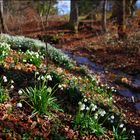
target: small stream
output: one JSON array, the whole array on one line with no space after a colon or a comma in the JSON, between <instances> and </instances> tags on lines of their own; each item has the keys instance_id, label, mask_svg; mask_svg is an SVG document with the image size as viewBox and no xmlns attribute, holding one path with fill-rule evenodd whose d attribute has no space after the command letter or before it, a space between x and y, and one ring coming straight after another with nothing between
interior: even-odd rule
<instances>
[{"instance_id":1,"label":"small stream","mask_svg":"<svg viewBox=\"0 0 140 140\"><path fill-rule=\"evenodd\" d=\"M106 70L103 66L99 65L96 64L86 57L73 55L72 53L65 51L64 53L75 61L76 61L76 63L80 65L84 65L88 66L89 69L93 71L92 72L100 76L101 77L101 81L104 83L108 83L109 85L113 86L117 89L117 93L128 98L130 100L132 100L132 97L135 104L135 106L134 104L136 110L140 110L140 94L140 90L136 91L134 91L129 87L128 87L121 83L116 83L115 81L111 81L109 84L108 81L110 81L108 77L109 74L113 74L118 76L119 77L120 75L132 79L132 84L135 88L136 87L140 88L140 77L132 76L125 74L123 74L118 71L106 71ZM135 102L137 99L139 102Z\"/></svg>"}]
</instances>

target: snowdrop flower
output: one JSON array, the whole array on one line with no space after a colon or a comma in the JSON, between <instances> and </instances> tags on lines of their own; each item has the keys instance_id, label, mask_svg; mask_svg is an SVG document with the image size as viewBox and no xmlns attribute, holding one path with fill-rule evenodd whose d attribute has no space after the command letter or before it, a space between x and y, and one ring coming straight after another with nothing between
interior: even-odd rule
<instances>
[{"instance_id":1,"label":"snowdrop flower","mask_svg":"<svg viewBox=\"0 0 140 140\"><path fill-rule=\"evenodd\" d=\"M98 115L97 112L94 116L95 119L98 119Z\"/></svg>"},{"instance_id":2,"label":"snowdrop flower","mask_svg":"<svg viewBox=\"0 0 140 140\"><path fill-rule=\"evenodd\" d=\"M136 132L133 130L131 130L131 133L134 134Z\"/></svg>"},{"instance_id":3,"label":"snowdrop flower","mask_svg":"<svg viewBox=\"0 0 140 140\"><path fill-rule=\"evenodd\" d=\"M44 80L44 76L41 76L41 79Z\"/></svg>"},{"instance_id":4,"label":"snowdrop flower","mask_svg":"<svg viewBox=\"0 0 140 140\"><path fill-rule=\"evenodd\" d=\"M116 88L115 90L114 88L114 92L117 92Z\"/></svg>"},{"instance_id":5,"label":"snowdrop flower","mask_svg":"<svg viewBox=\"0 0 140 140\"><path fill-rule=\"evenodd\" d=\"M82 105L82 102L78 102L78 105Z\"/></svg>"},{"instance_id":6,"label":"snowdrop flower","mask_svg":"<svg viewBox=\"0 0 140 140\"><path fill-rule=\"evenodd\" d=\"M126 131L126 128L123 128L123 131Z\"/></svg>"},{"instance_id":7,"label":"snowdrop flower","mask_svg":"<svg viewBox=\"0 0 140 140\"><path fill-rule=\"evenodd\" d=\"M91 104L92 109L90 110L95 111L97 109L97 105Z\"/></svg>"},{"instance_id":8,"label":"snowdrop flower","mask_svg":"<svg viewBox=\"0 0 140 140\"><path fill-rule=\"evenodd\" d=\"M58 87L59 88L62 90L63 90L63 86L59 84Z\"/></svg>"},{"instance_id":9,"label":"snowdrop flower","mask_svg":"<svg viewBox=\"0 0 140 140\"><path fill-rule=\"evenodd\" d=\"M39 81L40 80L40 76L36 79Z\"/></svg>"},{"instance_id":10,"label":"snowdrop flower","mask_svg":"<svg viewBox=\"0 0 140 140\"><path fill-rule=\"evenodd\" d=\"M14 89L14 86L12 84L10 88L13 89Z\"/></svg>"},{"instance_id":11,"label":"snowdrop flower","mask_svg":"<svg viewBox=\"0 0 140 140\"><path fill-rule=\"evenodd\" d=\"M52 81L52 79L51 75L47 75L47 77L46 78L50 81Z\"/></svg>"},{"instance_id":12,"label":"snowdrop flower","mask_svg":"<svg viewBox=\"0 0 140 140\"><path fill-rule=\"evenodd\" d=\"M8 81L6 76L3 76L3 81L6 82Z\"/></svg>"},{"instance_id":13,"label":"snowdrop flower","mask_svg":"<svg viewBox=\"0 0 140 140\"><path fill-rule=\"evenodd\" d=\"M39 72L38 71L34 74L39 75Z\"/></svg>"},{"instance_id":14,"label":"snowdrop flower","mask_svg":"<svg viewBox=\"0 0 140 140\"><path fill-rule=\"evenodd\" d=\"M21 108L22 108L22 103L17 103L16 107Z\"/></svg>"},{"instance_id":15,"label":"snowdrop flower","mask_svg":"<svg viewBox=\"0 0 140 140\"><path fill-rule=\"evenodd\" d=\"M120 126L118 127L123 128L124 126L124 124L120 124Z\"/></svg>"},{"instance_id":16,"label":"snowdrop flower","mask_svg":"<svg viewBox=\"0 0 140 140\"><path fill-rule=\"evenodd\" d=\"M115 121L111 120L110 123L113 123Z\"/></svg>"},{"instance_id":17,"label":"snowdrop flower","mask_svg":"<svg viewBox=\"0 0 140 140\"><path fill-rule=\"evenodd\" d=\"M135 140L135 136L132 136L132 140Z\"/></svg>"},{"instance_id":18,"label":"snowdrop flower","mask_svg":"<svg viewBox=\"0 0 140 140\"><path fill-rule=\"evenodd\" d=\"M107 113L103 110L102 109L99 113L102 117Z\"/></svg>"},{"instance_id":19,"label":"snowdrop flower","mask_svg":"<svg viewBox=\"0 0 140 140\"><path fill-rule=\"evenodd\" d=\"M113 120L114 118L113 114L110 118Z\"/></svg>"},{"instance_id":20,"label":"snowdrop flower","mask_svg":"<svg viewBox=\"0 0 140 140\"><path fill-rule=\"evenodd\" d=\"M19 90L18 93L20 95L22 95L23 91L22 93L22 90Z\"/></svg>"},{"instance_id":21,"label":"snowdrop flower","mask_svg":"<svg viewBox=\"0 0 140 140\"><path fill-rule=\"evenodd\" d=\"M25 59L23 59L23 62L27 62L27 60Z\"/></svg>"},{"instance_id":22,"label":"snowdrop flower","mask_svg":"<svg viewBox=\"0 0 140 140\"><path fill-rule=\"evenodd\" d=\"M62 88L62 84L61 86L59 83L58 88Z\"/></svg>"},{"instance_id":23,"label":"snowdrop flower","mask_svg":"<svg viewBox=\"0 0 140 140\"><path fill-rule=\"evenodd\" d=\"M80 108L81 111L85 109L85 104L82 104Z\"/></svg>"},{"instance_id":24,"label":"snowdrop flower","mask_svg":"<svg viewBox=\"0 0 140 140\"><path fill-rule=\"evenodd\" d=\"M14 82L12 79L11 81L12 85Z\"/></svg>"},{"instance_id":25,"label":"snowdrop flower","mask_svg":"<svg viewBox=\"0 0 140 140\"><path fill-rule=\"evenodd\" d=\"M84 102L87 102L87 99L85 97Z\"/></svg>"},{"instance_id":26,"label":"snowdrop flower","mask_svg":"<svg viewBox=\"0 0 140 140\"><path fill-rule=\"evenodd\" d=\"M89 110L89 107L86 107L86 110Z\"/></svg>"}]
</instances>

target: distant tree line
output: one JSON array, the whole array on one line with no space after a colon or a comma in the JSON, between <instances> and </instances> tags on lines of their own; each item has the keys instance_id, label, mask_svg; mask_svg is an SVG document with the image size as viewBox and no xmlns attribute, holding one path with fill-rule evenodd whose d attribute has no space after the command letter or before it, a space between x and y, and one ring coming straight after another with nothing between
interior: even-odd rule
<instances>
[{"instance_id":1,"label":"distant tree line","mask_svg":"<svg viewBox=\"0 0 140 140\"><path fill-rule=\"evenodd\" d=\"M106 27L107 21L107 13L108 7L107 9L107 4L110 3L111 7L112 7L111 12L110 20L115 20L117 24L118 28L118 36L121 38L125 37L126 33L125 31L126 25L126 19L133 16L135 12L135 5L137 1L138 0L70 0L71 4L70 9L70 13L69 24L71 28L74 32L78 32L79 19L78 21L79 16L84 15L91 15L92 18L97 12L98 7L102 16L102 28L103 32L107 32L107 25ZM59 1L57 0L37 0L39 1L33 0L27 0L28 4L33 4L40 15L41 16L45 16L46 18L46 24L50 13L56 13L58 9L53 6ZM11 5L14 0L0 0L0 31L2 32L6 32L6 30L4 22L4 17L3 10L4 5L8 5L8 3L10 3L10 7L12 7ZM21 3L23 1L19 1L19 6Z\"/></svg>"},{"instance_id":2,"label":"distant tree line","mask_svg":"<svg viewBox=\"0 0 140 140\"><path fill-rule=\"evenodd\" d=\"M102 27L104 32L108 31L107 30L106 24L107 22L106 9L107 11L107 4L108 2L112 4L112 14L110 18L111 19L115 19L118 26L118 34L119 38L124 38L126 35L125 29L126 27L126 18L129 16L133 16L135 12L135 5L137 1L138 0L71 0L71 7L70 18L69 22L75 32L78 32L78 16L82 14L86 14L91 11L91 12L95 12L95 8L97 8L97 6L102 5L100 6L102 9ZM93 13L91 14L95 14L97 13Z\"/></svg>"}]
</instances>

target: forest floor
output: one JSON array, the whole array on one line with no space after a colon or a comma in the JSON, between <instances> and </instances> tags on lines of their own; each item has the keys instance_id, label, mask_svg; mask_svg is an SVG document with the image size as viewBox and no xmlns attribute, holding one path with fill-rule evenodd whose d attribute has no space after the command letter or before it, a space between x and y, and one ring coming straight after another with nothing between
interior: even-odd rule
<instances>
[{"instance_id":1,"label":"forest floor","mask_svg":"<svg viewBox=\"0 0 140 140\"><path fill-rule=\"evenodd\" d=\"M38 38L45 41L50 43L54 46L64 51L72 53L73 55L80 56L88 58L93 62L98 65L103 66L107 71L111 71L116 70L120 73L122 72L128 75L132 75L140 78L140 41L139 43L140 37L140 31L139 33L140 25L140 18L136 17L135 16L135 20L131 20L128 29L128 39L124 40L118 40L116 33L116 27L111 25L112 23L108 26L109 32L105 34L102 33L101 30L100 22L96 22L92 23L88 21L80 22L79 32L76 34L67 29L66 22L54 21L49 22L47 27L44 29L38 29L31 23L25 24L22 29L22 35L29 36L34 38ZM124 96L118 95L114 95L113 98L118 106L127 117L126 118L130 126L136 130L136 134L140 137L140 110L136 110L134 106L135 103L129 98ZM108 80L110 81L114 79L114 75L111 75ZM136 99L136 102L140 103L140 99ZM126 85L129 79L126 78ZM16 35L16 32L12 33ZM140 95L140 90L138 92ZM29 28L32 27L32 30Z\"/></svg>"}]
</instances>

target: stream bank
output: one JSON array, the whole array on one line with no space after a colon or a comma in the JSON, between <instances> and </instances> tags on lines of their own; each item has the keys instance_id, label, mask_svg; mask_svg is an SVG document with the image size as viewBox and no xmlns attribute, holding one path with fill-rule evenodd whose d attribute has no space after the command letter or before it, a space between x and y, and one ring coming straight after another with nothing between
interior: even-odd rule
<instances>
[{"instance_id":1,"label":"stream bank","mask_svg":"<svg viewBox=\"0 0 140 140\"><path fill-rule=\"evenodd\" d=\"M138 75L129 75L119 71L115 70L109 70L100 65L96 64L96 63L91 61L89 58L82 56L75 55L67 51L64 51L64 53L75 61L79 65L86 65L93 73L99 77L100 77L101 81L102 84L106 84L112 87L112 86L115 87L116 91L117 91L116 93L127 98L129 101L134 103L134 108L139 111L140 111L140 76Z\"/></svg>"}]
</instances>

